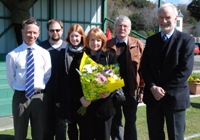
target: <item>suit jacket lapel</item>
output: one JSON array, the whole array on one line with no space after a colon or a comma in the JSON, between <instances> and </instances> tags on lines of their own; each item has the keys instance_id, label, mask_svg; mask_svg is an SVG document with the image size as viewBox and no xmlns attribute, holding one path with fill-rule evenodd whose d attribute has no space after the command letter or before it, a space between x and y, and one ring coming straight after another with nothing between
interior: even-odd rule
<instances>
[{"instance_id":1,"label":"suit jacket lapel","mask_svg":"<svg viewBox=\"0 0 200 140\"><path fill-rule=\"evenodd\" d=\"M177 34L177 30L174 30L174 32L170 38L170 40L165 44L164 49L163 51L162 49L163 53L162 51L163 55L163 59L166 60L165 58L167 57L170 52L171 49L173 49L173 47L177 47L173 45L176 40L178 35Z\"/></svg>"}]
</instances>

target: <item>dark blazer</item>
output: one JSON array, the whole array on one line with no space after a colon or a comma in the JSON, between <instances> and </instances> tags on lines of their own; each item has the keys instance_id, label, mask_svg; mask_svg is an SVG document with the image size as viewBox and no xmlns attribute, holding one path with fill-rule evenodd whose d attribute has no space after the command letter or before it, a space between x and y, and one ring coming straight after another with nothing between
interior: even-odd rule
<instances>
[{"instance_id":1,"label":"dark blazer","mask_svg":"<svg viewBox=\"0 0 200 140\"><path fill-rule=\"evenodd\" d=\"M164 45L162 40L160 32L150 37L146 41L146 46L143 55L141 65L142 75L145 82L144 98L144 102L148 105L153 105L158 102L166 102L167 106L173 109L184 109L188 108L190 104L188 83L187 80L193 69L194 58L194 54L193 52L195 44L193 37L179 31L175 30L173 34ZM166 91L166 95L159 101L154 98L150 90L153 85L156 85L161 87Z\"/></svg>"}]
</instances>

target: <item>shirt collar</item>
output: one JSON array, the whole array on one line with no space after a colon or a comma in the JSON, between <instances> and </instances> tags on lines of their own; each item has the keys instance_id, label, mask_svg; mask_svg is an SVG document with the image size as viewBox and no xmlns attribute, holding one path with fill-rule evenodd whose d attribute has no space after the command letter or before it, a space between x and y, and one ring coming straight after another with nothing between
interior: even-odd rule
<instances>
[{"instance_id":1,"label":"shirt collar","mask_svg":"<svg viewBox=\"0 0 200 140\"><path fill-rule=\"evenodd\" d=\"M34 50L36 49L37 44L35 42L32 46L28 46L24 41L22 45L24 49L31 48Z\"/></svg>"},{"instance_id":2,"label":"shirt collar","mask_svg":"<svg viewBox=\"0 0 200 140\"><path fill-rule=\"evenodd\" d=\"M171 37L174 32L174 30L172 31L167 34L166 35L168 39ZM161 33L161 37L163 37L165 35L162 31Z\"/></svg>"},{"instance_id":3,"label":"shirt collar","mask_svg":"<svg viewBox=\"0 0 200 140\"><path fill-rule=\"evenodd\" d=\"M120 43L122 43L125 42L127 46L128 42L128 38L127 38L122 42L118 41L120 40L116 37L116 44L120 42Z\"/></svg>"}]
</instances>

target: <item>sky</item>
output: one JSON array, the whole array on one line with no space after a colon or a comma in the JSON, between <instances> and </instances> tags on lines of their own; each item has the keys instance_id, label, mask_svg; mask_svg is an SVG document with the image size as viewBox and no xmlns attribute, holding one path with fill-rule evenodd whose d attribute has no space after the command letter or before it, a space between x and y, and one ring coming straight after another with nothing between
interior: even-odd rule
<instances>
[{"instance_id":1,"label":"sky","mask_svg":"<svg viewBox=\"0 0 200 140\"><path fill-rule=\"evenodd\" d=\"M182 4L187 4L187 5L193 0L163 0L163 1L171 3L175 5ZM154 2L158 2L158 0L148 0Z\"/></svg>"}]
</instances>

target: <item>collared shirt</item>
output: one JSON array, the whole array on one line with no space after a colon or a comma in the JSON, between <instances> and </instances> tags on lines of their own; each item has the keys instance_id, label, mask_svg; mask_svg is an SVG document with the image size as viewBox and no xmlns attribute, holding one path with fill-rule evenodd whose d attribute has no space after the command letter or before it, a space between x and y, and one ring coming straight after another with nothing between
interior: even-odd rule
<instances>
[{"instance_id":1,"label":"collared shirt","mask_svg":"<svg viewBox=\"0 0 200 140\"><path fill-rule=\"evenodd\" d=\"M167 34L166 35L168 39L171 37L174 32L174 30L172 31ZM161 33L161 37L163 37L165 35L162 31Z\"/></svg>"},{"instance_id":2,"label":"collared shirt","mask_svg":"<svg viewBox=\"0 0 200 140\"><path fill-rule=\"evenodd\" d=\"M10 86L13 90L18 90L22 91L25 90L26 72L26 57L28 52L27 48L29 47L26 43L22 42L24 43L6 55L6 74L8 82ZM31 47L34 49L32 50L34 57L35 70L34 73L34 88L37 89L44 89L51 75L51 61L49 52L36 44L32 45Z\"/></svg>"},{"instance_id":3,"label":"collared shirt","mask_svg":"<svg viewBox=\"0 0 200 140\"><path fill-rule=\"evenodd\" d=\"M116 45L118 42L122 43L125 42L126 44L127 46L128 44L128 38L127 38L122 42L120 42L118 38L116 36Z\"/></svg>"}]
</instances>

